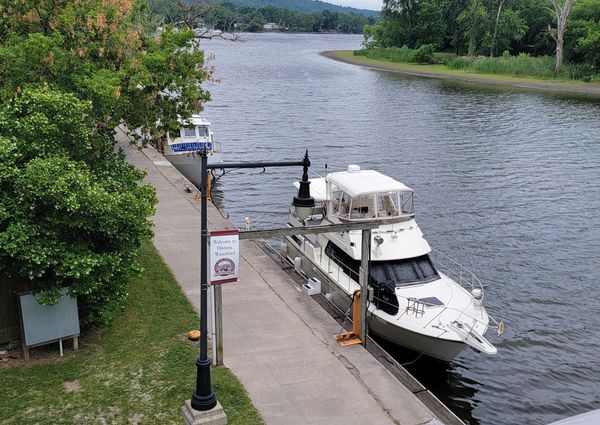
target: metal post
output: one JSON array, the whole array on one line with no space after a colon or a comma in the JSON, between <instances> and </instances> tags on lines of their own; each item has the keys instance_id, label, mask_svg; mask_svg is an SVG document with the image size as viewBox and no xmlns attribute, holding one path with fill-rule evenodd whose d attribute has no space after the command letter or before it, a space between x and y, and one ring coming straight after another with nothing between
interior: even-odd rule
<instances>
[{"instance_id":1,"label":"metal post","mask_svg":"<svg viewBox=\"0 0 600 425\"><path fill-rule=\"evenodd\" d=\"M211 355L215 362L217 362L217 358L216 347L215 341L217 340L216 333L216 309L215 290L215 286L210 284L209 289L209 302L211 306L211 339L213 343L211 346Z\"/></svg>"},{"instance_id":2,"label":"metal post","mask_svg":"<svg viewBox=\"0 0 600 425\"><path fill-rule=\"evenodd\" d=\"M223 355L223 340L222 301L222 289L221 285L214 285L215 308L216 310L214 315L215 319L216 337L213 342L216 346L215 365L218 366L224 366Z\"/></svg>"},{"instance_id":3,"label":"metal post","mask_svg":"<svg viewBox=\"0 0 600 425\"><path fill-rule=\"evenodd\" d=\"M215 407L217 403L217 398L211 387L211 371L210 369L212 361L207 354L208 337L207 322L208 259L208 236L207 213L207 155L205 151L201 151L201 183L200 187L201 191L201 245L200 253L201 257L200 266L200 332L201 332L199 356L196 362L197 372L196 390L191 400L191 405L194 410L205 411L209 410Z\"/></svg>"},{"instance_id":4,"label":"metal post","mask_svg":"<svg viewBox=\"0 0 600 425\"><path fill-rule=\"evenodd\" d=\"M363 229L362 233L361 256L361 264L359 280L361 288L360 331L360 336L363 346L366 346L367 329L368 287L370 272L371 233L371 229Z\"/></svg>"}]
</instances>

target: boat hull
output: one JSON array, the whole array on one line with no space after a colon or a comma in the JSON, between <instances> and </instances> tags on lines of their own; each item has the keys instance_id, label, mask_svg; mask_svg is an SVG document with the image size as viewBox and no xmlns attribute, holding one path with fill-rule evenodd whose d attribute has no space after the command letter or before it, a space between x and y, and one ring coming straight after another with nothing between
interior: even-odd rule
<instances>
[{"instance_id":1,"label":"boat hull","mask_svg":"<svg viewBox=\"0 0 600 425\"><path fill-rule=\"evenodd\" d=\"M441 361L448 362L452 360L468 347L467 345L461 342L431 337L411 331L395 325L377 317L376 314L370 314L368 322L369 332L373 333L395 344L426 355Z\"/></svg>"},{"instance_id":2,"label":"boat hull","mask_svg":"<svg viewBox=\"0 0 600 425\"><path fill-rule=\"evenodd\" d=\"M450 361L467 348L467 345L461 342L426 336L395 325L379 317L373 311L369 311L367 318L367 325L369 331L395 344L426 355L433 358L446 362ZM292 240L286 237L286 246L284 254L293 264L295 256L301 258L301 271L310 278L315 277L321 281L321 292L339 309L343 312L348 312L348 317L351 317L351 296L337 285L332 277L328 276L316 263L302 253Z\"/></svg>"},{"instance_id":3,"label":"boat hull","mask_svg":"<svg viewBox=\"0 0 600 425\"><path fill-rule=\"evenodd\" d=\"M201 174L201 158L199 155L189 154L164 154L165 158L182 174L193 184L198 187L200 186ZM207 158L208 164L213 164L222 162L220 153L210 153Z\"/></svg>"}]
</instances>

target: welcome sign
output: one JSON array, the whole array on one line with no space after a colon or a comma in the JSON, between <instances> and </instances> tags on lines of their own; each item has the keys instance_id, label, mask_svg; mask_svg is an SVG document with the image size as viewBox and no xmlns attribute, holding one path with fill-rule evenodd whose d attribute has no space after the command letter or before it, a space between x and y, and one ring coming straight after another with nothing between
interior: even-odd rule
<instances>
[{"instance_id":1,"label":"welcome sign","mask_svg":"<svg viewBox=\"0 0 600 425\"><path fill-rule=\"evenodd\" d=\"M210 281L212 285L216 285L238 281L239 267L239 230L217 230L210 232Z\"/></svg>"}]
</instances>

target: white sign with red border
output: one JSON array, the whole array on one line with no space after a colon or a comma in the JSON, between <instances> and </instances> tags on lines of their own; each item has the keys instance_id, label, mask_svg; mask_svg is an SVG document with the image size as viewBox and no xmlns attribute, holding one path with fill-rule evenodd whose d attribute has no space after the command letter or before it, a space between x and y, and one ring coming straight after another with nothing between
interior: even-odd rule
<instances>
[{"instance_id":1,"label":"white sign with red border","mask_svg":"<svg viewBox=\"0 0 600 425\"><path fill-rule=\"evenodd\" d=\"M238 281L239 263L239 230L216 230L210 232L210 281L212 285L218 285Z\"/></svg>"}]
</instances>

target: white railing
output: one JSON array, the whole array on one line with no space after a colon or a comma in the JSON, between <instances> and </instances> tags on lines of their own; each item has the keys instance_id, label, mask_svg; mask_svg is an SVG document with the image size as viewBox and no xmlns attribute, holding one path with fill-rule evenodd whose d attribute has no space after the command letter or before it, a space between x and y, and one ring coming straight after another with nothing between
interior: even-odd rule
<instances>
[{"instance_id":1,"label":"white railing","mask_svg":"<svg viewBox=\"0 0 600 425\"><path fill-rule=\"evenodd\" d=\"M429 255L438 271L444 274L458 283L458 284L472 292L475 289L481 289L481 296L479 300L483 301L484 295L484 289L482 284L475 274L465 267L446 255L433 249Z\"/></svg>"}]
</instances>

